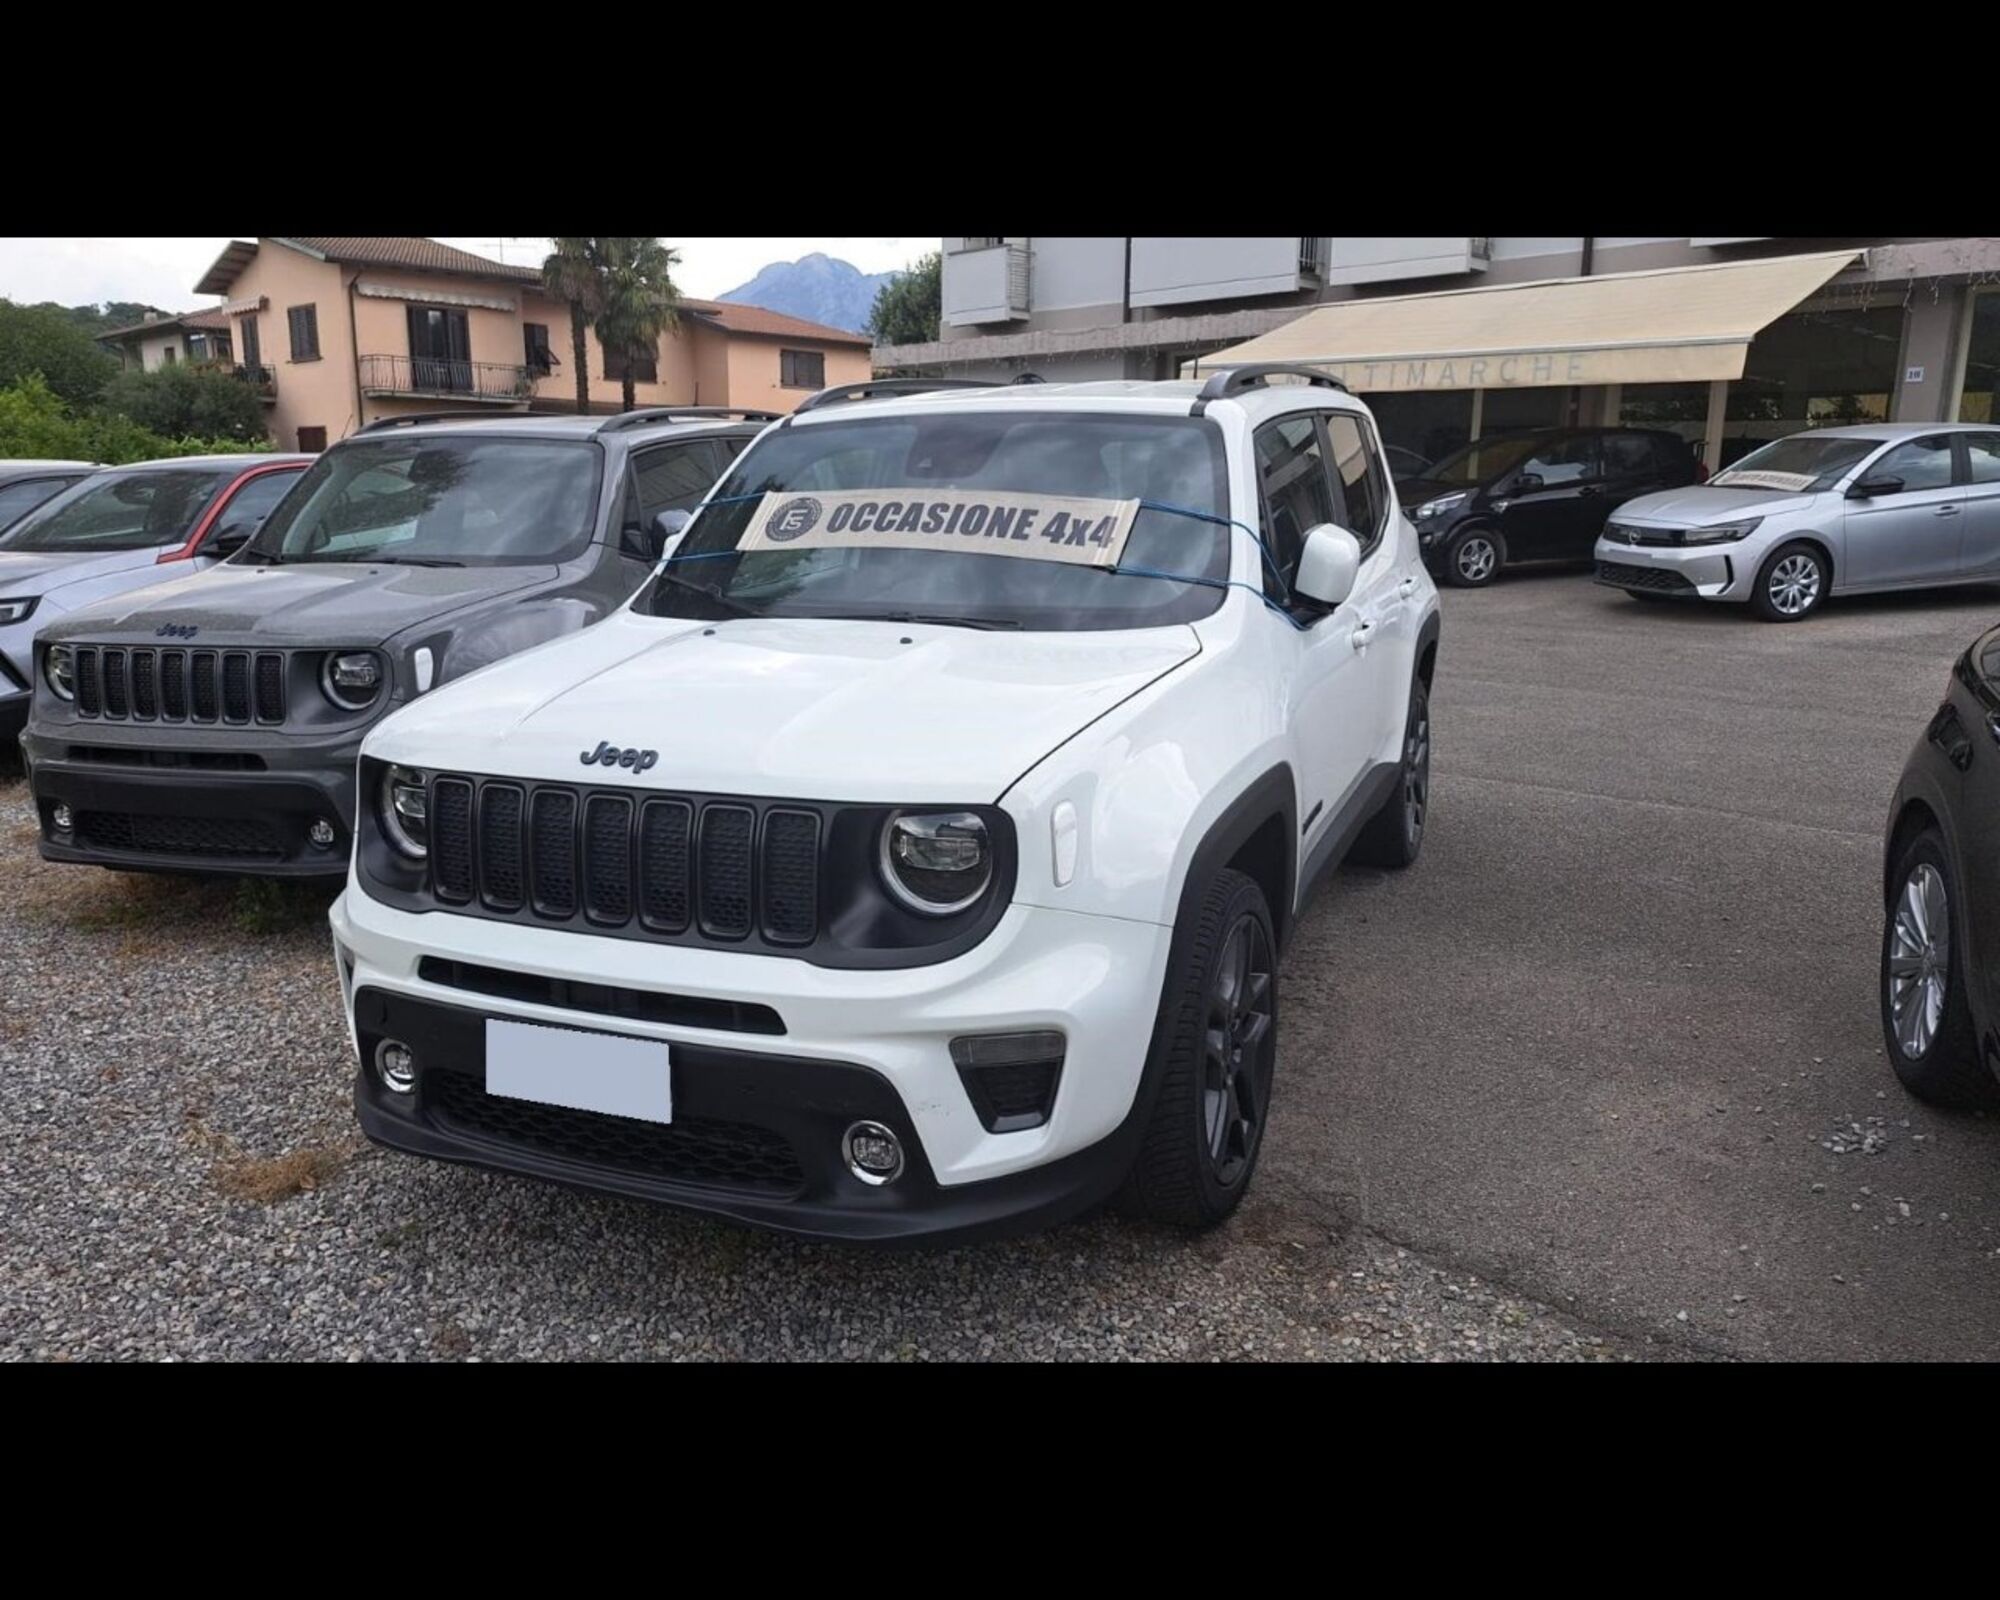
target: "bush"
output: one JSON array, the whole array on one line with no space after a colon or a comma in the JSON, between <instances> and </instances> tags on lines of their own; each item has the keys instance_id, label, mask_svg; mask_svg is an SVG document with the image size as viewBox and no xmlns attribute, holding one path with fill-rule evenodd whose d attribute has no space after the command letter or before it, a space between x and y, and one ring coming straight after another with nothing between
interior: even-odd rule
<instances>
[{"instance_id":1,"label":"bush","mask_svg":"<svg viewBox=\"0 0 2000 1600\"><path fill-rule=\"evenodd\" d=\"M104 412L73 412L37 373L0 390L0 457L86 460L110 465L188 455L268 449L268 442L184 435L171 438L155 432L120 414Z\"/></svg>"},{"instance_id":2,"label":"bush","mask_svg":"<svg viewBox=\"0 0 2000 1600\"><path fill-rule=\"evenodd\" d=\"M119 413L152 432L170 437L192 436L232 440L244 444L265 439L263 404L252 387L224 367L177 364L150 371L126 371L111 379L103 391L102 404L107 411Z\"/></svg>"},{"instance_id":3,"label":"bush","mask_svg":"<svg viewBox=\"0 0 2000 1600\"><path fill-rule=\"evenodd\" d=\"M117 362L96 345L88 333L74 324L65 310L50 306L27 307L0 298L0 387L11 387L32 374L41 374L50 390L69 406L80 408L93 405L117 370Z\"/></svg>"}]
</instances>

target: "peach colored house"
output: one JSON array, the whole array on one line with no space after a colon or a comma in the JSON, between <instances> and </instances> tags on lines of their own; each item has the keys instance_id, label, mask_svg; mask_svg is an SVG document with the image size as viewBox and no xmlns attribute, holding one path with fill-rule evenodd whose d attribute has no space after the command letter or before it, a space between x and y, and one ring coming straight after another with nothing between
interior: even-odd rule
<instances>
[{"instance_id":1,"label":"peach colored house","mask_svg":"<svg viewBox=\"0 0 2000 1600\"><path fill-rule=\"evenodd\" d=\"M281 449L317 450L384 416L443 409L575 411L569 309L542 294L539 269L496 262L423 238L264 238L231 243L195 288L225 298L220 312L232 325L235 362L267 375L271 433ZM865 380L871 373L869 338L747 306L683 300L679 326L661 339L654 360L636 374L637 405L714 405L786 411L825 384ZM586 335L591 410L617 411L623 392L593 334Z\"/></svg>"}]
</instances>

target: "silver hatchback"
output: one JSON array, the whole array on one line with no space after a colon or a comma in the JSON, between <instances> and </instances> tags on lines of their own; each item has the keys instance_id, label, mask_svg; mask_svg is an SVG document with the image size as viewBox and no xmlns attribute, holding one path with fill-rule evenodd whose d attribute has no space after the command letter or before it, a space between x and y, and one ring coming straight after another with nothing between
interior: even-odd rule
<instances>
[{"instance_id":1,"label":"silver hatchback","mask_svg":"<svg viewBox=\"0 0 2000 1600\"><path fill-rule=\"evenodd\" d=\"M1676 597L1748 603L1766 621L1799 621L1815 613L1829 595L2000 581L2000 425L1901 423L1819 429L1773 441L1702 485L1642 496L1617 508L1595 548L1598 580L1644 598Z\"/></svg>"}]
</instances>

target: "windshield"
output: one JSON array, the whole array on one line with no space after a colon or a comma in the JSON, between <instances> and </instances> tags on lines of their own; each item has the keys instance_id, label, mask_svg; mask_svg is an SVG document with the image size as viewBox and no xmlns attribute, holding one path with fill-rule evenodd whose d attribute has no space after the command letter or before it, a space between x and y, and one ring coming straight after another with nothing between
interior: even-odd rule
<instances>
[{"instance_id":1,"label":"windshield","mask_svg":"<svg viewBox=\"0 0 2000 1600\"><path fill-rule=\"evenodd\" d=\"M401 436L344 443L320 457L262 527L244 558L299 562L380 562L454 566L547 563L579 552L594 528L600 465L594 444L522 439L419 438Z\"/></svg>"},{"instance_id":2,"label":"windshield","mask_svg":"<svg viewBox=\"0 0 2000 1600\"><path fill-rule=\"evenodd\" d=\"M1851 468L1887 441L1881 439L1803 434L1777 440L1749 454L1709 480L1710 486L1767 489L1779 492L1817 492L1831 487Z\"/></svg>"},{"instance_id":3,"label":"windshield","mask_svg":"<svg viewBox=\"0 0 2000 1600\"><path fill-rule=\"evenodd\" d=\"M54 552L104 552L174 545L184 542L222 489L236 478L239 469L183 468L107 474L92 478L50 501L18 525L2 542L10 550Z\"/></svg>"},{"instance_id":4,"label":"windshield","mask_svg":"<svg viewBox=\"0 0 2000 1600\"><path fill-rule=\"evenodd\" d=\"M1425 481L1463 487L1480 485L1514 468L1532 451L1542 436L1527 434L1491 438L1477 441L1447 455L1423 471L1421 476Z\"/></svg>"},{"instance_id":5,"label":"windshield","mask_svg":"<svg viewBox=\"0 0 2000 1600\"><path fill-rule=\"evenodd\" d=\"M832 616L933 621L1046 630L1128 629L1194 620L1213 611L1222 597L1218 588L1045 558L1032 540L1010 543L1008 553L974 553L962 548L855 547L737 550L760 507L756 499L703 509L670 564L641 593L634 608L651 615L709 619L723 615ZM1226 517L1225 459L1220 431L1211 423L1185 418L986 413L858 420L777 429L746 453L714 491L717 502L784 491L884 491L884 505L907 505L924 496L1018 493L1104 502L1141 500ZM1221 523L1143 506L1136 514L1119 565L1220 581L1228 576L1230 528Z\"/></svg>"}]
</instances>

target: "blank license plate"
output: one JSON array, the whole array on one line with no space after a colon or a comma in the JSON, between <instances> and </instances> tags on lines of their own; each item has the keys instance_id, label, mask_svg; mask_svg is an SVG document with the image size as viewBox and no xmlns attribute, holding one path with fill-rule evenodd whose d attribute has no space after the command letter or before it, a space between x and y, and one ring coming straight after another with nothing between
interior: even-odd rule
<instances>
[{"instance_id":1,"label":"blank license plate","mask_svg":"<svg viewBox=\"0 0 2000 1600\"><path fill-rule=\"evenodd\" d=\"M485 1031L486 1089L491 1095L660 1123L673 1120L669 1046L652 1041L488 1018Z\"/></svg>"}]
</instances>

